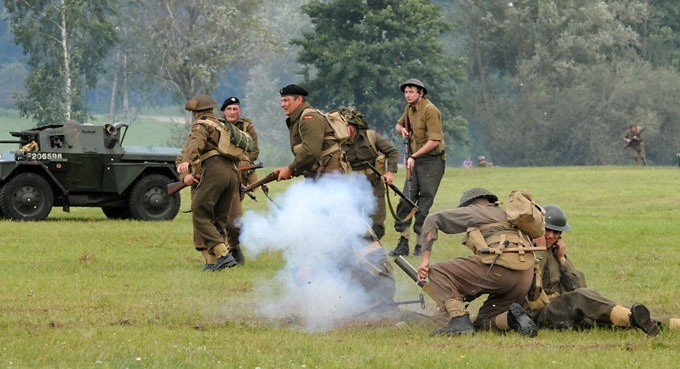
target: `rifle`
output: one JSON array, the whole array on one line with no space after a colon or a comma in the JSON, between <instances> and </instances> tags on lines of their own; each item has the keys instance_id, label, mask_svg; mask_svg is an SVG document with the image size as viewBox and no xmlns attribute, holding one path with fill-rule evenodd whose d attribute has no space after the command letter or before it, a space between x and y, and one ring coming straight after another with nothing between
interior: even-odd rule
<instances>
[{"instance_id":1,"label":"rifle","mask_svg":"<svg viewBox=\"0 0 680 369\"><path fill-rule=\"evenodd\" d=\"M188 186L184 181L178 181L176 182L172 182L167 184L167 192L168 196L172 196L184 188ZM250 164L242 166L236 167L240 171L246 171L261 168L264 166L261 162L256 164ZM200 175L195 175L196 179L200 179Z\"/></svg>"},{"instance_id":2,"label":"rifle","mask_svg":"<svg viewBox=\"0 0 680 369\"><path fill-rule=\"evenodd\" d=\"M404 257L400 255L395 258L394 262L429 296L434 300L438 307L442 307L443 303L434 291L427 281L418 281L418 277L417 272L413 267Z\"/></svg>"},{"instance_id":3,"label":"rifle","mask_svg":"<svg viewBox=\"0 0 680 369\"><path fill-rule=\"evenodd\" d=\"M631 140L625 144L624 149L628 148L629 146L635 142L636 142L640 141L640 137L639 137L647 127L644 127L629 139Z\"/></svg>"},{"instance_id":4,"label":"rifle","mask_svg":"<svg viewBox=\"0 0 680 369\"><path fill-rule=\"evenodd\" d=\"M278 177L278 173L277 171L273 171L266 176L257 181L252 183L247 186L242 186L240 190L241 194L250 192L251 191L258 187L262 186L277 179Z\"/></svg>"},{"instance_id":5,"label":"rifle","mask_svg":"<svg viewBox=\"0 0 680 369\"><path fill-rule=\"evenodd\" d=\"M416 209L416 211L419 210L418 206L401 191L395 185L391 183L387 185L400 197L409 204L412 208ZM382 177L382 175L374 165L367 161L363 162L374 172L380 177Z\"/></svg>"}]
</instances>

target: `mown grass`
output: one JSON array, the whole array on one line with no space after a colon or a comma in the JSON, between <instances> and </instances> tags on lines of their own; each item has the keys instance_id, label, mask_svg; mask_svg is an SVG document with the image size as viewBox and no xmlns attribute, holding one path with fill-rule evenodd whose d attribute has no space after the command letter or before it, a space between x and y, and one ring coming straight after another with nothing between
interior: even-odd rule
<instances>
[{"instance_id":1,"label":"mown grass","mask_svg":"<svg viewBox=\"0 0 680 369\"><path fill-rule=\"evenodd\" d=\"M368 323L359 321L334 331L313 334L285 321L265 320L254 313L255 307L269 298L273 288L267 284L284 263L279 253L264 253L243 266L218 273L203 273L201 256L191 248L191 215L182 213L172 222L155 223L107 220L99 209L73 208L70 214L56 208L43 223L0 221L0 366L7 368L446 368L676 368L680 359L680 334L670 331L651 339L638 330L541 331L536 339L485 332L458 338L430 337L428 333L440 323L432 319L418 319L397 325L394 320ZM540 168L448 169L433 210L456 206L463 189L481 185L503 197L512 189L529 188L540 204L556 203L566 210L572 230L564 235L571 259L586 273L589 286L625 306L640 301L658 316L680 316L679 254L680 220L679 169L672 167L566 167ZM469 253L460 243L460 235L443 235L434 247L434 261ZM415 298L419 290L395 267L399 300ZM264 210L268 203L260 193L257 202L244 199L247 209ZM388 250L396 244L397 235L389 229L383 241ZM274 196L284 190L289 183L273 183L269 186ZM188 191L183 190L183 210L189 207ZM425 314L434 313L429 300Z\"/></svg>"}]
</instances>

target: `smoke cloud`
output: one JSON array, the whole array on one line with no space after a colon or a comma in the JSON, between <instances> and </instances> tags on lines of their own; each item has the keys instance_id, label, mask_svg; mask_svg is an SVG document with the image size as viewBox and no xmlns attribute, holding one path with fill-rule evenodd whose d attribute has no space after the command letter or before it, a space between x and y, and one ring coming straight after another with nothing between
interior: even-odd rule
<instances>
[{"instance_id":1,"label":"smoke cloud","mask_svg":"<svg viewBox=\"0 0 680 369\"><path fill-rule=\"evenodd\" d=\"M365 291L357 282L352 280L350 262L358 249L369 244L364 238L370 224L370 215L376 207L370 184L363 175L338 175L325 176L316 181L306 180L294 183L282 194L273 200L281 207L271 205L266 213L248 211L241 217L242 227L241 242L252 258L265 251L280 251L285 259L285 267L277 273L274 281L268 281L259 285L257 291L268 296L256 311L261 316L272 319L295 319L308 331L325 331L339 326L369 308L372 300L369 292Z\"/></svg>"}]
</instances>

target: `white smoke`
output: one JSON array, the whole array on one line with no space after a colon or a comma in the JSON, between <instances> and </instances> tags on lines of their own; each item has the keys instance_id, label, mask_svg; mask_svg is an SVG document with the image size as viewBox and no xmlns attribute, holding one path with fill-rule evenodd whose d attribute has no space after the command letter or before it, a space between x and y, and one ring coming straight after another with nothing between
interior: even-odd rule
<instances>
[{"instance_id":1,"label":"white smoke","mask_svg":"<svg viewBox=\"0 0 680 369\"><path fill-rule=\"evenodd\" d=\"M338 326L353 316L364 311L371 300L357 282L351 279L345 262L351 254L368 243L364 238L371 221L369 217L375 207L375 201L370 184L363 175L328 175L315 181L307 180L294 183L281 195L273 199L280 207L271 205L267 213L247 212L242 216L242 230L240 242L244 245L249 256L254 258L263 251L281 251L285 261L285 267L277 273L275 280L263 284L257 289L267 293L271 300L258 305L258 313L271 319L293 318L310 331L324 331Z\"/></svg>"}]
</instances>

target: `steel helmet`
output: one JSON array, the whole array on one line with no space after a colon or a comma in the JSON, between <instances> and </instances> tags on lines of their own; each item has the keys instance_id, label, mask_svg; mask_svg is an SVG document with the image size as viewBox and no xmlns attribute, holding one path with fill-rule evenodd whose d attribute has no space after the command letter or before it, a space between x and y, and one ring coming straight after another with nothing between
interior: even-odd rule
<instances>
[{"instance_id":1,"label":"steel helmet","mask_svg":"<svg viewBox=\"0 0 680 369\"><path fill-rule=\"evenodd\" d=\"M421 88L423 91L423 96L427 95L427 90L423 83L423 82L418 79L413 78L406 81L400 85L400 91L403 93L406 87L409 86L415 86Z\"/></svg>"},{"instance_id":2,"label":"steel helmet","mask_svg":"<svg viewBox=\"0 0 680 369\"><path fill-rule=\"evenodd\" d=\"M185 107L186 110L193 111L201 111L213 109L217 104L215 100L210 96L202 94L187 100Z\"/></svg>"},{"instance_id":3,"label":"steel helmet","mask_svg":"<svg viewBox=\"0 0 680 369\"><path fill-rule=\"evenodd\" d=\"M567 220L565 212L559 207L555 205L546 205L542 207L545 211L545 228L548 229L561 232L570 230L572 228L567 224Z\"/></svg>"},{"instance_id":4,"label":"steel helmet","mask_svg":"<svg viewBox=\"0 0 680 369\"><path fill-rule=\"evenodd\" d=\"M487 190L483 188L471 188L464 192L460 200L458 207L463 207L468 205L475 199L482 197L486 197L489 201L493 203L498 201L498 197Z\"/></svg>"}]
</instances>

